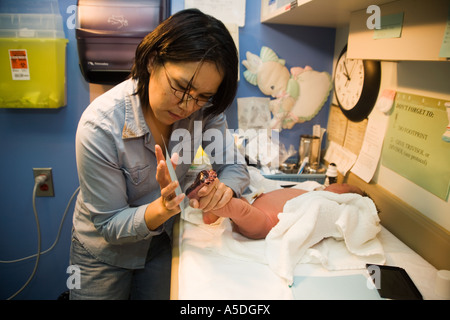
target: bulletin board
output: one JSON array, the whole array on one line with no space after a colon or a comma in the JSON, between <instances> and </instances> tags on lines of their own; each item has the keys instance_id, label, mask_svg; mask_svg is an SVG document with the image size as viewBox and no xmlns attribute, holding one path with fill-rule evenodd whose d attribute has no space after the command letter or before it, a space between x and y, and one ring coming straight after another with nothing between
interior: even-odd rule
<instances>
[{"instance_id":1,"label":"bulletin board","mask_svg":"<svg viewBox=\"0 0 450 320\"><path fill-rule=\"evenodd\" d=\"M447 101L405 93L397 92L393 113L391 114L383 146L382 159L383 165L425 189L444 200L448 199L450 180L450 143L444 141L442 137L449 122L445 105Z\"/></svg>"},{"instance_id":2,"label":"bulletin board","mask_svg":"<svg viewBox=\"0 0 450 320\"><path fill-rule=\"evenodd\" d=\"M366 128L368 123L367 119L360 122L352 122L345 116L340 108L335 105L331 105L330 110L327 128L327 133L329 142L327 147L327 151L323 159L330 163L332 162L336 164L339 172L344 176L349 171L354 164L361 149L365 135Z\"/></svg>"}]
</instances>

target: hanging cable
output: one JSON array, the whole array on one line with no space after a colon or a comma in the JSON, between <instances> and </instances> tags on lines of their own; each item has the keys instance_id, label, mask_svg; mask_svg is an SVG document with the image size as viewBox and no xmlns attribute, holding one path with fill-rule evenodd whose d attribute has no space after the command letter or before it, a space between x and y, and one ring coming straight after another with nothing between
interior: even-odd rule
<instances>
[{"instance_id":1,"label":"hanging cable","mask_svg":"<svg viewBox=\"0 0 450 320\"><path fill-rule=\"evenodd\" d=\"M32 202L33 210L35 218L37 231L37 244L37 253L29 256L18 259L12 260L5 260L7 261L0 260L0 263L13 263L17 262L22 261L36 257L35 265L31 274L28 279L22 287L7 299L8 300L15 298L18 294L24 290L35 276L39 263L41 255L47 253L53 249L59 239L62 228L66 215L71 204L75 196L81 188L79 186L72 195L67 205L62 218L61 221L56 238L54 242L51 247L41 253L41 231L40 226L39 219L36 207L36 194L37 188L41 186L46 180L48 176L40 175L35 178L35 182L33 190L32 198Z\"/></svg>"},{"instance_id":2,"label":"hanging cable","mask_svg":"<svg viewBox=\"0 0 450 320\"><path fill-rule=\"evenodd\" d=\"M41 255L45 254L51 251L59 240L62 228L67 214L71 204L74 198L77 194L81 187L77 187L77 188L72 195L67 205L62 217L58 231L56 238L52 245L47 249L46 250L41 252ZM13 260L0 260L0 263L6 264L10 263L14 263L26 260L33 258L37 256L37 254L34 254L29 256Z\"/></svg>"},{"instance_id":3,"label":"hanging cable","mask_svg":"<svg viewBox=\"0 0 450 320\"><path fill-rule=\"evenodd\" d=\"M40 225L38 215L36 209L35 203L36 193L37 188L43 183L44 183L47 177L45 176L40 175L35 178L35 182L33 190L32 201L34 214L36 223L37 233L38 240L37 241L38 245L35 264L32 272L30 276L24 285L15 293L6 300L10 300L12 299L20 293L31 281L36 273L40 258L41 252L41 238Z\"/></svg>"}]
</instances>

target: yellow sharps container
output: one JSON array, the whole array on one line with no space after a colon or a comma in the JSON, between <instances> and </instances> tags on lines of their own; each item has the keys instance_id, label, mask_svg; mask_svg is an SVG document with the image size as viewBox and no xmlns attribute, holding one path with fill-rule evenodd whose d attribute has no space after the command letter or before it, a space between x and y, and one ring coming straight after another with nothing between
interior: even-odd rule
<instances>
[{"instance_id":1,"label":"yellow sharps container","mask_svg":"<svg viewBox=\"0 0 450 320\"><path fill-rule=\"evenodd\" d=\"M62 25L62 18L60 14L34 13L0 13L0 108L58 108L66 105L66 45L68 40L64 38L64 33Z\"/></svg>"}]
</instances>

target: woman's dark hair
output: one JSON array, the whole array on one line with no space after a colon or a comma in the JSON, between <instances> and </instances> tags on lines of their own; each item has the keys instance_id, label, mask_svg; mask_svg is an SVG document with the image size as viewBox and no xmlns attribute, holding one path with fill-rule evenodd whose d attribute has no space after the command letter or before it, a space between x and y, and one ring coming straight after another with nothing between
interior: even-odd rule
<instances>
[{"instance_id":1,"label":"woman's dark hair","mask_svg":"<svg viewBox=\"0 0 450 320\"><path fill-rule=\"evenodd\" d=\"M138 80L137 90L136 94L140 97L141 102L144 107L148 106L148 89L150 75L148 69L149 60L154 57L154 63L162 65L166 62L210 62L215 63L218 69L224 74L224 78L212 100L214 106L206 109L204 115L217 115L223 112L232 102L237 91L238 69L238 58L236 46L230 34L222 22L196 9L187 9L176 13L164 21L143 39L136 50L135 59L131 72L131 78Z\"/></svg>"}]
</instances>

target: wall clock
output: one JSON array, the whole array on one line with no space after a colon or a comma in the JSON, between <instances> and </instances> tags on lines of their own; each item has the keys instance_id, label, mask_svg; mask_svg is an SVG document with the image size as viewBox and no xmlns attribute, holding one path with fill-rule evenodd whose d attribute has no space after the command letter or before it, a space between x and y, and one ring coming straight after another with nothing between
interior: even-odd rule
<instances>
[{"instance_id":1,"label":"wall clock","mask_svg":"<svg viewBox=\"0 0 450 320\"><path fill-rule=\"evenodd\" d=\"M381 76L381 66L379 61L370 60L350 59L347 58L347 45L340 54L336 67L334 83L335 94L338 104L345 116L350 120L356 122L361 121L368 117L376 102L380 88Z\"/></svg>"}]
</instances>

